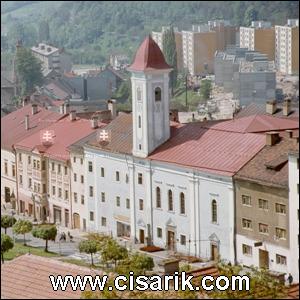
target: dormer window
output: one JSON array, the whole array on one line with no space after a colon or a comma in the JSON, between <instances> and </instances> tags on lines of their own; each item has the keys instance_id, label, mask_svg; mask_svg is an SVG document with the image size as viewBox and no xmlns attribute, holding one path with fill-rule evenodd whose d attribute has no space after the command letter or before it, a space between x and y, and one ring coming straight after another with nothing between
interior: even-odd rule
<instances>
[{"instance_id":1,"label":"dormer window","mask_svg":"<svg viewBox=\"0 0 300 300\"><path fill-rule=\"evenodd\" d=\"M155 101L161 101L161 88L157 87L156 89L155 87Z\"/></svg>"},{"instance_id":2,"label":"dormer window","mask_svg":"<svg viewBox=\"0 0 300 300\"><path fill-rule=\"evenodd\" d=\"M140 87L138 87L137 90L137 101L142 101L142 91Z\"/></svg>"}]
</instances>

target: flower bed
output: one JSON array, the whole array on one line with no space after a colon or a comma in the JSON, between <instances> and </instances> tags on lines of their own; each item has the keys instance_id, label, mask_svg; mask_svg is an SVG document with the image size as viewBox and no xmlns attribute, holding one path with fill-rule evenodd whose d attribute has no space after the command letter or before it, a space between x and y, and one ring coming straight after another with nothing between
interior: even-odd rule
<instances>
[{"instance_id":1,"label":"flower bed","mask_svg":"<svg viewBox=\"0 0 300 300\"><path fill-rule=\"evenodd\" d=\"M141 251L150 252L150 253L153 252L163 251L164 249L159 247L153 246L144 246L146 247L141 247L140 249Z\"/></svg>"}]
</instances>

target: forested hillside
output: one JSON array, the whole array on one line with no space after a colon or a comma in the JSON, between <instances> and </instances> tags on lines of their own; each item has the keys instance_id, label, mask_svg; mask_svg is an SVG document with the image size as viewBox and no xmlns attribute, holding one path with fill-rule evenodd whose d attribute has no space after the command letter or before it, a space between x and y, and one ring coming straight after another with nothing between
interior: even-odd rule
<instances>
[{"instance_id":1,"label":"forested hillside","mask_svg":"<svg viewBox=\"0 0 300 300\"><path fill-rule=\"evenodd\" d=\"M16 40L21 38L26 46L33 46L41 37L41 22L45 21L49 24L50 42L61 47L65 47L72 55L75 63L105 63L109 54L113 51L125 53L132 56L143 37L153 30L160 30L161 26L172 23L180 29L187 29L193 24L204 22L214 18L222 18L231 20L234 25L248 25L251 20L260 19L269 20L277 24L284 24L287 18L293 18L298 17L299 6L297 1L188 1L168 1L160 2L148 1L144 2L134 1L106 1L1 1L1 8L1 51L12 51Z\"/></svg>"}]
</instances>

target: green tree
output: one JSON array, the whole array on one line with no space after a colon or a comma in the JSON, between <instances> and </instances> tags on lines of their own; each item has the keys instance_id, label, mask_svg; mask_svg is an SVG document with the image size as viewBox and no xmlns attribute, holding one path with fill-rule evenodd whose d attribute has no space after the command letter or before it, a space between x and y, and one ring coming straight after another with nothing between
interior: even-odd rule
<instances>
[{"instance_id":1,"label":"green tree","mask_svg":"<svg viewBox=\"0 0 300 300\"><path fill-rule=\"evenodd\" d=\"M50 40L50 36L49 23L47 21L43 20L39 23L38 34L39 43L40 42L48 42Z\"/></svg>"},{"instance_id":2,"label":"green tree","mask_svg":"<svg viewBox=\"0 0 300 300\"><path fill-rule=\"evenodd\" d=\"M43 80L42 69L41 64L37 58L32 54L30 50L22 47L17 51L16 58L16 64L17 72L19 76L21 82L22 90L22 95L26 95L29 93L33 92L35 86L42 84Z\"/></svg>"},{"instance_id":3,"label":"green tree","mask_svg":"<svg viewBox=\"0 0 300 300\"><path fill-rule=\"evenodd\" d=\"M148 271L152 270L154 266L154 262L152 257L145 255L146 254L134 253L130 258L130 270L131 270L138 274L145 274L145 271L148 270Z\"/></svg>"},{"instance_id":4,"label":"green tree","mask_svg":"<svg viewBox=\"0 0 300 300\"><path fill-rule=\"evenodd\" d=\"M26 245L26 243L25 234L31 232L33 225L29 220L25 220L19 219L13 226L13 231L17 234L23 234L24 240L24 245Z\"/></svg>"},{"instance_id":5,"label":"green tree","mask_svg":"<svg viewBox=\"0 0 300 300\"><path fill-rule=\"evenodd\" d=\"M79 251L82 252L86 253L91 255L91 263L92 267L94 265L93 258L93 254L97 253L99 250L99 242L98 242L95 240L84 240L80 242L78 248L79 246Z\"/></svg>"},{"instance_id":6,"label":"green tree","mask_svg":"<svg viewBox=\"0 0 300 300\"><path fill-rule=\"evenodd\" d=\"M1 255L2 263L4 263L4 253L8 251L13 248L14 244L10 236L9 236L5 234L1 233Z\"/></svg>"},{"instance_id":7,"label":"green tree","mask_svg":"<svg viewBox=\"0 0 300 300\"><path fill-rule=\"evenodd\" d=\"M17 221L13 216L7 215L2 215L1 218L1 227L4 228L5 232L6 235L7 231L7 228L9 228L13 226L16 222Z\"/></svg>"},{"instance_id":8,"label":"green tree","mask_svg":"<svg viewBox=\"0 0 300 300\"><path fill-rule=\"evenodd\" d=\"M258 13L256 9L252 6L250 6L246 9L244 19L244 22L246 26L250 26L252 21L256 21L258 17Z\"/></svg>"},{"instance_id":9,"label":"green tree","mask_svg":"<svg viewBox=\"0 0 300 300\"><path fill-rule=\"evenodd\" d=\"M163 53L166 61L173 69L170 73L170 84L172 91L172 95L177 83L177 56L176 45L174 29L171 25L170 28L166 30L163 34L163 39L162 43Z\"/></svg>"},{"instance_id":10,"label":"green tree","mask_svg":"<svg viewBox=\"0 0 300 300\"><path fill-rule=\"evenodd\" d=\"M39 225L33 228L32 233L33 236L37 238L39 238L45 240L45 252L48 252L48 241L50 240L55 241L55 240L57 233L57 229L55 225L54 225L42 224L44 225Z\"/></svg>"},{"instance_id":11,"label":"green tree","mask_svg":"<svg viewBox=\"0 0 300 300\"><path fill-rule=\"evenodd\" d=\"M117 263L118 261L126 259L128 256L128 252L126 248L121 246L114 240L109 240L100 250L102 261L105 263L109 263L107 262L113 261L116 269Z\"/></svg>"},{"instance_id":12,"label":"green tree","mask_svg":"<svg viewBox=\"0 0 300 300\"><path fill-rule=\"evenodd\" d=\"M212 85L210 80L209 80L206 79L201 81L200 90L200 95L202 100L208 100L210 96L212 88Z\"/></svg>"}]
</instances>

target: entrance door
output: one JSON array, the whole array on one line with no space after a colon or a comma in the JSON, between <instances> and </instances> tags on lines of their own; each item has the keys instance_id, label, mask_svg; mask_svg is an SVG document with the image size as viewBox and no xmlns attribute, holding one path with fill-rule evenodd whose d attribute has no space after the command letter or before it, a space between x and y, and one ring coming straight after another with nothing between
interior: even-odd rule
<instances>
[{"instance_id":1,"label":"entrance door","mask_svg":"<svg viewBox=\"0 0 300 300\"><path fill-rule=\"evenodd\" d=\"M218 250L218 246L214 244L211 244L211 260L216 261L218 260L219 254Z\"/></svg>"},{"instance_id":2,"label":"entrance door","mask_svg":"<svg viewBox=\"0 0 300 300\"><path fill-rule=\"evenodd\" d=\"M268 269L269 267L269 255L268 251L263 250L259 249L259 264L260 268L264 268Z\"/></svg>"},{"instance_id":3,"label":"entrance door","mask_svg":"<svg viewBox=\"0 0 300 300\"><path fill-rule=\"evenodd\" d=\"M28 213L30 217L33 213L33 205L29 203L28 206Z\"/></svg>"},{"instance_id":4,"label":"entrance door","mask_svg":"<svg viewBox=\"0 0 300 300\"><path fill-rule=\"evenodd\" d=\"M65 210L65 227L69 227L69 211L67 210Z\"/></svg>"},{"instance_id":5,"label":"entrance door","mask_svg":"<svg viewBox=\"0 0 300 300\"><path fill-rule=\"evenodd\" d=\"M174 251L175 249L175 232L171 231L168 231L167 234L167 246L168 250L170 250Z\"/></svg>"},{"instance_id":6,"label":"entrance door","mask_svg":"<svg viewBox=\"0 0 300 300\"><path fill-rule=\"evenodd\" d=\"M10 202L10 188L9 187L5 187L5 201L6 203Z\"/></svg>"},{"instance_id":7,"label":"entrance door","mask_svg":"<svg viewBox=\"0 0 300 300\"><path fill-rule=\"evenodd\" d=\"M145 236L144 231L145 230L141 229L139 231L139 237L140 243L144 244Z\"/></svg>"},{"instance_id":8,"label":"entrance door","mask_svg":"<svg viewBox=\"0 0 300 300\"><path fill-rule=\"evenodd\" d=\"M78 213L74 213L73 215L74 225L74 229L80 229L80 217Z\"/></svg>"},{"instance_id":9,"label":"entrance door","mask_svg":"<svg viewBox=\"0 0 300 300\"><path fill-rule=\"evenodd\" d=\"M61 223L61 210L60 210L56 208L54 208L54 223Z\"/></svg>"}]
</instances>

